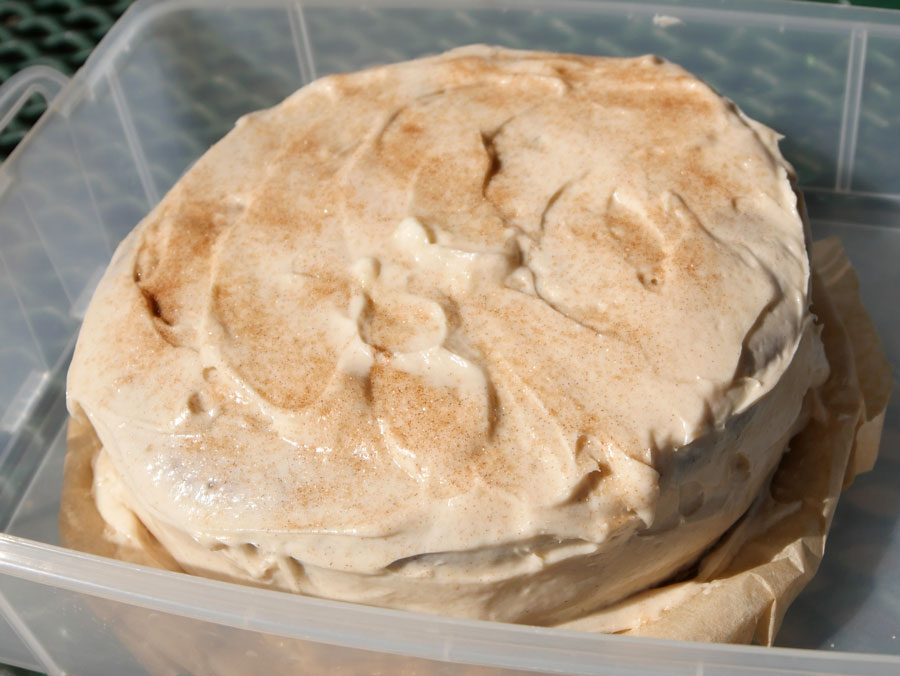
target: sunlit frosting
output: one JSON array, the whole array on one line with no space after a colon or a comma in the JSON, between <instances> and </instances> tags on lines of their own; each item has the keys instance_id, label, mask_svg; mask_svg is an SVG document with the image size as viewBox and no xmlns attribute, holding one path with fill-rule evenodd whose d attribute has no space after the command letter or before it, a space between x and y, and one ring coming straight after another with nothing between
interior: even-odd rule
<instances>
[{"instance_id":1,"label":"sunlit frosting","mask_svg":"<svg viewBox=\"0 0 900 676\"><path fill-rule=\"evenodd\" d=\"M820 343L808 310L809 265L796 197L772 130L755 123L682 68L653 57L612 60L471 46L434 57L318 80L269 110L247 116L194 166L120 247L88 310L69 376L70 409L86 413L104 445L94 489L110 522L116 510L134 512L187 570L354 601L502 620L548 623L569 619L659 581L691 562L744 512L779 459L802 414L804 394L825 372Z\"/></svg>"}]
</instances>

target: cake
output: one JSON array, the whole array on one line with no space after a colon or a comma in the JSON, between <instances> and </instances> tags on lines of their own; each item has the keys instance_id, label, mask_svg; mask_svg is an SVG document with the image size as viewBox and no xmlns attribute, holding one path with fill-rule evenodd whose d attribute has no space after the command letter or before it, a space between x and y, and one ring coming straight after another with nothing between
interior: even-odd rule
<instances>
[{"instance_id":1,"label":"cake","mask_svg":"<svg viewBox=\"0 0 900 676\"><path fill-rule=\"evenodd\" d=\"M68 410L97 437L90 489L110 544L153 549L190 573L358 603L544 626L570 622L685 572L749 509L810 414L810 395L829 373L811 304L807 238L790 167L777 148L778 137L684 69L656 57L601 58L472 46L432 57L316 80L273 108L246 116L198 161L119 247L87 311L68 377Z\"/></svg>"}]
</instances>

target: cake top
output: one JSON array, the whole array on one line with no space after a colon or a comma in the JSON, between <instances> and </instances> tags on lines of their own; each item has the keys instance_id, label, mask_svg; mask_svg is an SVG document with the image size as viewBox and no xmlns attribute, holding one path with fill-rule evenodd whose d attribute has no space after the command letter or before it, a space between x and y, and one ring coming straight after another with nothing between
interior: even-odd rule
<instances>
[{"instance_id":1,"label":"cake top","mask_svg":"<svg viewBox=\"0 0 900 676\"><path fill-rule=\"evenodd\" d=\"M623 59L559 55L474 46L433 57L314 81L274 108L247 116L198 162L120 247L87 313L69 379L70 406L87 412L124 483L154 516L208 542L279 538L280 546L322 565L365 572L418 553L470 549L548 536L597 542L653 524L657 502L657 463L764 397L788 366L808 320L808 264L797 202L774 135L681 68L654 57Z\"/></svg>"}]
</instances>

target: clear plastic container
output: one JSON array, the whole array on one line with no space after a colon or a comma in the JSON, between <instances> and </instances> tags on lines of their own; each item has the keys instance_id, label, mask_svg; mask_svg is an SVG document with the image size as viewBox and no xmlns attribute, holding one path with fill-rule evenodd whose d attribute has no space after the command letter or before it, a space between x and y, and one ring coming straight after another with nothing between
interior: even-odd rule
<instances>
[{"instance_id":1,"label":"clear plastic container","mask_svg":"<svg viewBox=\"0 0 900 676\"><path fill-rule=\"evenodd\" d=\"M58 548L57 516L64 451L64 379L81 316L114 247L199 155L247 111L273 104L315 76L414 57L471 42L598 54L625 55L655 52L679 62L714 84L751 114L786 134L783 147L806 189L815 237L838 234L859 271L863 296L894 363L900 356L897 292L900 283L900 14L809 3L738 3L710 0L663 5L563 0L464 2L232 0L137 2L70 82L46 68L27 71L0 90L0 127L32 93L53 99L49 111L0 171L0 529L0 659L58 674L223 674L270 673L387 674L510 674L524 672L594 674L900 673L900 396L889 409L879 464L843 495L820 573L790 609L776 649L655 641L426 616L311 599L168 573Z\"/></svg>"}]
</instances>

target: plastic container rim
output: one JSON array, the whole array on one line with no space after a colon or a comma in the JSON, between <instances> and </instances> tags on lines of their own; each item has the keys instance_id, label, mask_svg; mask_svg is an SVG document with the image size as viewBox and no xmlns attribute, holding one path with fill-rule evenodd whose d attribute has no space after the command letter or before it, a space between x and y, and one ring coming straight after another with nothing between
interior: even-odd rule
<instances>
[{"instance_id":1,"label":"plastic container rim","mask_svg":"<svg viewBox=\"0 0 900 676\"><path fill-rule=\"evenodd\" d=\"M863 653L693 643L612 635L588 634L566 630L451 618L325 600L254 588L143 567L0 533L0 572L23 580L227 626L339 646L432 659L514 668L586 669L585 658L621 659L623 663L730 664L737 655L752 656L754 669L790 670L801 673L848 673L867 666L893 673L900 671L900 656ZM689 6L666 0L650 4L597 0L558 0L551 9L653 15L661 12L688 21L695 18L706 23L740 23L845 33L856 29L900 39L900 12L870 8L818 5L769 0L739 6L726 0L698 0ZM302 12L304 7L359 7L353 0L145 0L138 0L116 23L85 64L47 108L64 116L85 96L90 96L99 80L110 75L115 60L128 49L129 40L153 21L176 11L281 8ZM374 0L365 4L375 8L437 8L474 9L548 9L546 0L431 0ZM42 125L40 120L10 157L17 157ZM0 166L0 193L5 182L7 162ZM612 664L593 665L608 672ZM524 658L535 657L523 667Z\"/></svg>"},{"instance_id":2,"label":"plastic container rim","mask_svg":"<svg viewBox=\"0 0 900 676\"><path fill-rule=\"evenodd\" d=\"M529 666L582 667L587 656L635 660L634 647L640 646L640 662L662 660L692 664L724 661L737 655L752 655L756 668L774 668L813 673L846 673L865 664L900 669L900 656L804 649L712 644L577 632L568 630L446 617L312 598L154 569L0 533L0 572L17 578L101 598L227 626L350 648L407 655L428 659L461 661L485 665L522 668L522 656L551 658L548 666L529 662ZM500 651L505 647L515 648L514 652Z\"/></svg>"}]
</instances>

